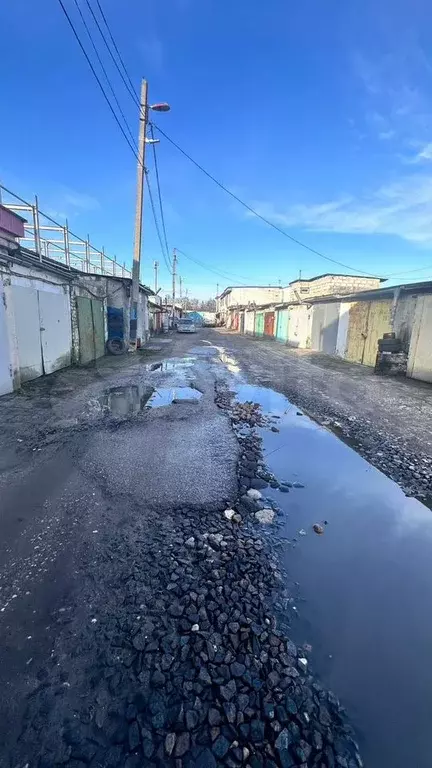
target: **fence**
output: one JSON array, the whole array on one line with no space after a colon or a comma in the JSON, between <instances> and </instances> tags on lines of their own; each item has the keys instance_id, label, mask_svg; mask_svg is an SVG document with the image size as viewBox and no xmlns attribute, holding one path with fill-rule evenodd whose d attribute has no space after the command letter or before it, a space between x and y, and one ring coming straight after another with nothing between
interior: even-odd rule
<instances>
[{"instance_id":1,"label":"fence","mask_svg":"<svg viewBox=\"0 0 432 768\"><path fill-rule=\"evenodd\" d=\"M23 245L36 253L41 262L48 259L57 261L63 264L68 268L75 268L88 273L127 277L131 277L131 271L126 268L125 263L120 264L115 257L110 257L105 251L103 246L101 251L91 244L89 236L84 240L69 229L67 219L64 225L60 224L39 209L38 199L36 195L33 203L29 203L0 184L0 204L25 218L27 212L31 221L24 224L25 236L19 239Z\"/></svg>"}]
</instances>

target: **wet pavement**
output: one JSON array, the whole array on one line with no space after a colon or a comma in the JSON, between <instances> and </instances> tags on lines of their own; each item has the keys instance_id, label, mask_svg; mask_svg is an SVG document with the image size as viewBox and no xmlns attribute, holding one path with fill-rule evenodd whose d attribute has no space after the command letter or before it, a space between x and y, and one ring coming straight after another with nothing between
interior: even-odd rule
<instances>
[{"instance_id":1,"label":"wet pavement","mask_svg":"<svg viewBox=\"0 0 432 768\"><path fill-rule=\"evenodd\" d=\"M432 670L429 660L432 643L432 513L323 427L310 419L285 396L269 388L248 383L240 354L222 343L217 334L211 332L189 343L179 355L143 364L137 369L90 386L85 403L77 393L66 394L64 412L55 405L64 447L57 454L54 447L45 465L38 453L25 468L23 483L5 486L3 510L7 524L0 567L0 589L8 620L3 632L4 658L21 682L17 687L21 695L33 688L33 656L48 654L51 619L80 575L69 546L66 583L62 583L56 563L60 551L80 530L91 561L106 521L122 530L128 518L149 514L152 525L166 509L182 503L194 508L233 497L233 478L236 455L235 440L226 422L214 409L214 384L220 382L242 403L258 403L264 420L257 419L254 427L236 428L237 435L256 433L262 440L265 467L282 485L261 489L268 505L279 511L270 525L256 526L279 554L284 571L284 597L279 604L279 622L298 645L311 645L310 667L326 688L333 690L347 708L358 737L366 768L430 768L429 722L432 709ZM25 596L22 580L29 579L28 597L22 602L19 646L13 625L15 590ZM3 663L0 678L12 707L13 696ZM35 567L40 582L32 587L32 572ZM37 528L43 517L45 533ZM54 585L43 594L44 583ZM75 430L85 428L85 439ZM15 511L22 505L22 519Z\"/></svg>"}]
</instances>

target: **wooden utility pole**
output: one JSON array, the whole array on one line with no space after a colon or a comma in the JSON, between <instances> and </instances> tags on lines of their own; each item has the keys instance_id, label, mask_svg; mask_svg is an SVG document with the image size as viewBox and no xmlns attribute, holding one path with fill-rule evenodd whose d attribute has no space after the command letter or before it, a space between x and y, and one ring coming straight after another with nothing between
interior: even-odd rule
<instances>
[{"instance_id":1,"label":"wooden utility pole","mask_svg":"<svg viewBox=\"0 0 432 768\"><path fill-rule=\"evenodd\" d=\"M159 263L158 261L154 261L154 292L157 293L158 289L158 273Z\"/></svg>"},{"instance_id":2,"label":"wooden utility pole","mask_svg":"<svg viewBox=\"0 0 432 768\"><path fill-rule=\"evenodd\" d=\"M176 250L174 247L173 251L173 255L172 278L172 326L174 330L175 324L175 310L176 288L176 277L177 257Z\"/></svg>"},{"instance_id":3,"label":"wooden utility pole","mask_svg":"<svg viewBox=\"0 0 432 768\"><path fill-rule=\"evenodd\" d=\"M131 348L136 349L137 343L137 327L141 257L142 239L143 205L145 162L145 144L148 109L148 86L147 82L144 78L141 85L140 114L138 149L136 203L133 259L132 274L131 306L130 319L130 342Z\"/></svg>"}]
</instances>

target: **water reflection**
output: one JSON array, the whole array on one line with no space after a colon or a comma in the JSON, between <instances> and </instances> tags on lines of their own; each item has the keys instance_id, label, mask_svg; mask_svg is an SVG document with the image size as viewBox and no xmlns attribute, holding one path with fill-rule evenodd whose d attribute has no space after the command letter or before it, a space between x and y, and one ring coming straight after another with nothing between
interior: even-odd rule
<instances>
[{"instance_id":1,"label":"water reflection","mask_svg":"<svg viewBox=\"0 0 432 768\"><path fill-rule=\"evenodd\" d=\"M136 414L142 411L153 391L152 387L137 384L133 385L114 387L106 390L99 400L102 409L109 411L114 418L124 418Z\"/></svg>"},{"instance_id":2,"label":"water reflection","mask_svg":"<svg viewBox=\"0 0 432 768\"><path fill-rule=\"evenodd\" d=\"M280 416L277 433L261 429L267 467L279 479L297 480L306 487L284 493L270 487L264 492L283 509L282 533L285 538L283 561L288 573L291 592L296 595L295 581L301 585L296 604L298 620L290 612L286 618L292 622L292 634L299 644L307 642L313 645L312 665L327 685L343 699L360 732L365 763L370 768L407 768L430 768L430 713L432 709L432 666L429 661L432 644L432 515L430 510L414 499L405 497L401 489L333 435L304 416L283 396L269 389L246 385L238 388L239 399L260 402L265 412ZM328 521L322 536L313 532L313 524ZM299 537L298 530L304 530L307 535Z\"/></svg>"},{"instance_id":3,"label":"water reflection","mask_svg":"<svg viewBox=\"0 0 432 768\"><path fill-rule=\"evenodd\" d=\"M184 386L175 386L173 387L161 387L155 388L154 392L150 399L148 400L147 407L152 408L156 408L172 404L191 403L195 403L199 401L202 396L201 392L195 388Z\"/></svg>"}]
</instances>

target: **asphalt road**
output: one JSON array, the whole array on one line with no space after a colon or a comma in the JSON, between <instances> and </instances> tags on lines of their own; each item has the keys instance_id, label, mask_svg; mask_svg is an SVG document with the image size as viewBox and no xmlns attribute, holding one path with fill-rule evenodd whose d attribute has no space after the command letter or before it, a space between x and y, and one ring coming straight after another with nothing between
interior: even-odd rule
<instances>
[{"instance_id":1,"label":"asphalt road","mask_svg":"<svg viewBox=\"0 0 432 768\"><path fill-rule=\"evenodd\" d=\"M313 645L311 662L322 681L347 703L370 768L429 767L427 718L432 702L426 674L432 629L424 608L432 592L429 575L430 513L330 433L329 427L415 494L429 494L430 389L411 383L379 380L363 369L293 352L272 342L249 340L217 329L159 340L161 349L119 359L107 358L88 368L64 371L26 386L22 394L0 398L0 511L2 530L0 545L0 768L67 766L210 765L263 765L264 743L270 744L266 765L312 765L318 757L324 725L313 714L311 679L300 676L287 703L310 701L313 732L299 710L288 752L283 737L274 745L287 713L270 729L269 705L283 695L278 682L283 676L278 647L287 637ZM245 716L240 707L250 682L245 677L230 704L217 698L217 676L210 692L201 691L208 672L214 673L197 635L194 662L202 683L192 682L191 671L173 660L166 644L190 633L183 609L192 622L215 622L217 642L232 642L225 659L241 644L236 664L253 667L263 692L250 694ZM158 709L150 724L137 718L142 735L136 738L137 679L142 691L153 685L172 697L183 684L185 708L194 695L199 719L206 718L211 695L219 712L210 732L188 715L189 731L177 725L166 743L167 723ZM241 505L242 525L227 523L222 511L236 504L262 461L278 480L290 480L290 492L281 493L278 485L266 492L279 517L277 526L258 528ZM264 631L259 662L238 622L252 620L272 627L273 654ZM246 434L236 428L229 391L241 401L256 401L269 423L249 413ZM138 661L130 656L137 625L144 620L157 637ZM330 767L337 756L351 768L361 766L354 753L332 751L330 736L321 763ZM324 719L340 740L338 708L331 698ZM288 671L296 664L291 643L281 657ZM322 538L310 533L313 522L329 524ZM274 610L268 601L276 589L285 591ZM403 749L394 738L394 722L404 733ZM196 594L201 613L190 611L190 595ZM291 403L306 409L316 421L311 421ZM148 681L146 663L159 677ZM205 590L214 587L210 604ZM306 746L299 745L298 726Z\"/></svg>"}]
</instances>

